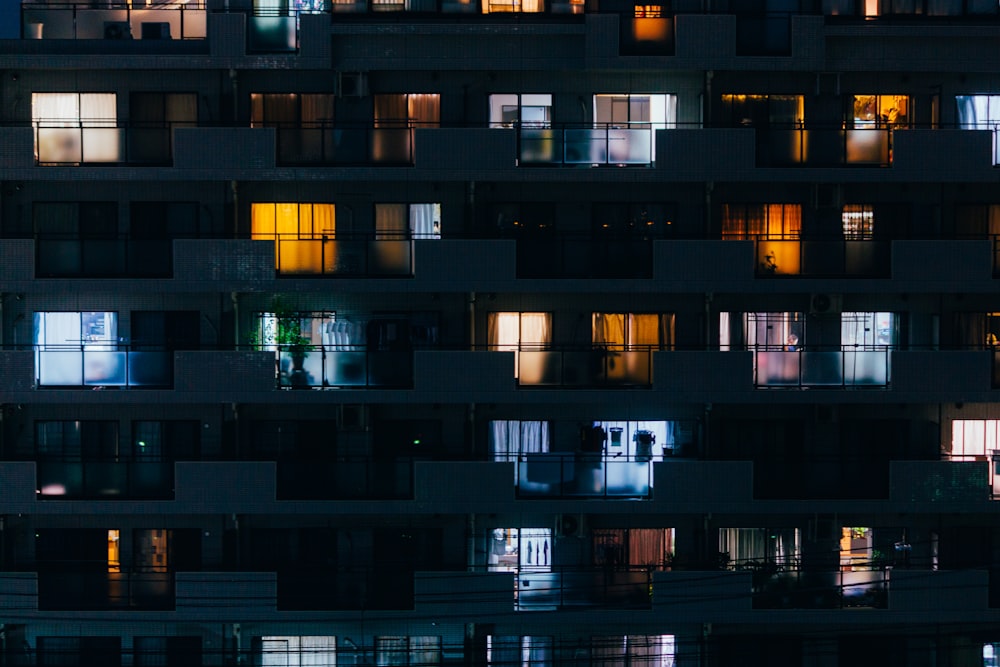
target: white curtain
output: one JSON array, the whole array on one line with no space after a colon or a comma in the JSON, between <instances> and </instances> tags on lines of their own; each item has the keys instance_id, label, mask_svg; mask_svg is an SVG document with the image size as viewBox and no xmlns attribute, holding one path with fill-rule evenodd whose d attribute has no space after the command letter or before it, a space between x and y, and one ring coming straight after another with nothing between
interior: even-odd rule
<instances>
[{"instance_id":1,"label":"white curtain","mask_svg":"<svg viewBox=\"0 0 1000 667\"><path fill-rule=\"evenodd\" d=\"M549 422L542 421L495 420L490 422L489 444L492 457L494 461L517 461L520 454L549 452Z\"/></svg>"},{"instance_id":2,"label":"white curtain","mask_svg":"<svg viewBox=\"0 0 1000 667\"><path fill-rule=\"evenodd\" d=\"M412 238L421 239L441 239L441 203L425 203L423 204L409 204L409 227Z\"/></svg>"}]
</instances>

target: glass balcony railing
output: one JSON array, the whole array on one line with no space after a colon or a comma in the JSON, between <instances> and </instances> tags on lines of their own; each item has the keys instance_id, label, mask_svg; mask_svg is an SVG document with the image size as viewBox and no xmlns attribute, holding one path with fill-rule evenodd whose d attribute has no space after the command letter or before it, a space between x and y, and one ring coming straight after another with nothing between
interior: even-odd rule
<instances>
[{"instance_id":1,"label":"glass balcony railing","mask_svg":"<svg viewBox=\"0 0 1000 667\"><path fill-rule=\"evenodd\" d=\"M580 568L522 568L516 579L515 608L521 611L544 611L580 607L648 609L652 607L652 568L605 567L584 569Z\"/></svg>"},{"instance_id":2,"label":"glass balcony railing","mask_svg":"<svg viewBox=\"0 0 1000 667\"><path fill-rule=\"evenodd\" d=\"M275 240L275 268L280 276L316 276L320 277L337 276L411 277L413 273L413 241L407 238L378 238L351 236L321 236L306 238L290 235L254 236L260 240Z\"/></svg>"},{"instance_id":3,"label":"glass balcony railing","mask_svg":"<svg viewBox=\"0 0 1000 667\"><path fill-rule=\"evenodd\" d=\"M277 353L277 378L279 387L292 389L303 388L370 387L403 388L413 387L413 350L372 350L365 346L345 345L320 346L310 346L305 350L280 349Z\"/></svg>"},{"instance_id":4,"label":"glass balcony railing","mask_svg":"<svg viewBox=\"0 0 1000 667\"><path fill-rule=\"evenodd\" d=\"M897 128L884 127L840 128L772 127L768 128L757 128L756 163L761 167L806 166L826 167L837 166L890 166L892 159L892 142L894 132L903 131Z\"/></svg>"},{"instance_id":5,"label":"glass balcony railing","mask_svg":"<svg viewBox=\"0 0 1000 667\"><path fill-rule=\"evenodd\" d=\"M162 124L140 123L125 124L114 120L82 122L40 120L33 123L35 160L37 165L97 165L116 164L171 165L173 158L173 129L179 127L195 127L197 123L185 122Z\"/></svg>"},{"instance_id":6,"label":"glass balcony railing","mask_svg":"<svg viewBox=\"0 0 1000 667\"><path fill-rule=\"evenodd\" d=\"M754 375L754 386L758 388L787 388L820 387L833 388L856 387L887 387L891 380L891 348L865 349L835 350L753 351Z\"/></svg>"},{"instance_id":7,"label":"glass balcony railing","mask_svg":"<svg viewBox=\"0 0 1000 667\"><path fill-rule=\"evenodd\" d=\"M524 126L518 127L519 166L577 166L581 167L602 166L653 166L655 159L655 133L657 129L664 129L666 124L647 123L603 124L549 127L541 128Z\"/></svg>"},{"instance_id":8,"label":"glass balcony railing","mask_svg":"<svg viewBox=\"0 0 1000 667\"><path fill-rule=\"evenodd\" d=\"M517 278L652 278L653 268L653 239L635 238L603 238L599 235L585 237L530 235L517 238L516 253Z\"/></svg>"},{"instance_id":9,"label":"glass balcony railing","mask_svg":"<svg viewBox=\"0 0 1000 667\"><path fill-rule=\"evenodd\" d=\"M133 609L156 610L168 610L174 607L175 596L174 573L166 571L153 571L141 568L130 569L116 566L117 571L110 571L107 563L103 564L104 572L100 569L102 564L96 563L90 566L70 564L68 567L78 571L50 571L47 566L41 566L38 575L38 609L50 611Z\"/></svg>"},{"instance_id":10,"label":"glass balcony railing","mask_svg":"<svg viewBox=\"0 0 1000 667\"><path fill-rule=\"evenodd\" d=\"M169 499L173 497L174 465L173 461L55 461L43 460L36 463L38 498L71 500L84 499L122 500L141 499Z\"/></svg>"},{"instance_id":11,"label":"glass balcony railing","mask_svg":"<svg viewBox=\"0 0 1000 667\"><path fill-rule=\"evenodd\" d=\"M133 7L132 2L112 1L97 4L78 2L23 2L21 6L22 39L84 39L118 41L129 40L202 40L207 37L207 11L204 3L197 0L178 2L173 1L149 3Z\"/></svg>"},{"instance_id":12,"label":"glass balcony railing","mask_svg":"<svg viewBox=\"0 0 1000 667\"><path fill-rule=\"evenodd\" d=\"M891 267L890 254L892 244L888 241L862 240L841 240L760 239L755 242L755 276L764 278L792 276L811 277L837 277L882 278L890 277Z\"/></svg>"},{"instance_id":13,"label":"glass balcony railing","mask_svg":"<svg viewBox=\"0 0 1000 667\"><path fill-rule=\"evenodd\" d=\"M518 496L525 498L582 497L622 498L627 499L650 498L653 486L653 462L651 456L603 455L599 453L579 453L546 452L530 454L522 454L516 457L516 487Z\"/></svg>"},{"instance_id":14,"label":"glass balcony railing","mask_svg":"<svg viewBox=\"0 0 1000 667\"><path fill-rule=\"evenodd\" d=\"M171 240L151 240L123 237L83 238L73 235L39 235L35 241L36 254L35 271L38 278L73 278L77 277L98 278L169 278L172 274L173 247Z\"/></svg>"},{"instance_id":15,"label":"glass balcony railing","mask_svg":"<svg viewBox=\"0 0 1000 667\"><path fill-rule=\"evenodd\" d=\"M104 388L170 388L173 383L173 352L165 349L131 349L123 345L82 343L73 345L52 345L36 346L35 351L36 384L40 387L71 387L95 389Z\"/></svg>"},{"instance_id":16,"label":"glass balcony railing","mask_svg":"<svg viewBox=\"0 0 1000 667\"><path fill-rule=\"evenodd\" d=\"M407 499L413 497L413 459L380 460L364 457L339 457L334 460L312 461L277 461L277 496L279 500L391 499Z\"/></svg>"},{"instance_id":17,"label":"glass balcony railing","mask_svg":"<svg viewBox=\"0 0 1000 667\"><path fill-rule=\"evenodd\" d=\"M371 164L409 166L414 163L414 126L386 127L324 123L303 123L299 124L280 124L275 127L277 139L277 160L279 164L335 164L350 165Z\"/></svg>"},{"instance_id":18,"label":"glass balcony railing","mask_svg":"<svg viewBox=\"0 0 1000 667\"><path fill-rule=\"evenodd\" d=\"M635 345L623 346L568 348L556 349L522 345L516 354L517 378L519 386L559 386L598 387L619 386L650 387L653 380L652 371L653 353L660 347Z\"/></svg>"},{"instance_id":19,"label":"glass balcony railing","mask_svg":"<svg viewBox=\"0 0 1000 667\"><path fill-rule=\"evenodd\" d=\"M890 569L875 567L871 569L829 572L775 571L762 571L753 575L753 609L827 609L864 608L887 609L888 605Z\"/></svg>"}]
</instances>

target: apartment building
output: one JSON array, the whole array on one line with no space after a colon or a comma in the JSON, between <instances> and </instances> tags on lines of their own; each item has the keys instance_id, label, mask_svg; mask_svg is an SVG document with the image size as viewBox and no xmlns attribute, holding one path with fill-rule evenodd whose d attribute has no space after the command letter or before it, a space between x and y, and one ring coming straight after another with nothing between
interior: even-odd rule
<instances>
[{"instance_id":1,"label":"apartment building","mask_svg":"<svg viewBox=\"0 0 1000 667\"><path fill-rule=\"evenodd\" d=\"M0 664L21 667L464 665L480 667L995 666L1000 658L1000 402L1000 259L999 3L980 0L335 0L165 0L60 3L32 0L2 9L0 69Z\"/></svg>"}]
</instances>

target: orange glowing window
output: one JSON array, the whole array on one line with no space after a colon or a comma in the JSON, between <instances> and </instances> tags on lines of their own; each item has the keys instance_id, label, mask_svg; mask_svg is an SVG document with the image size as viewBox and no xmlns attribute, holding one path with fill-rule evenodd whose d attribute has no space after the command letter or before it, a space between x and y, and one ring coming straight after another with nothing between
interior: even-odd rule
<instances>
[{"instance_id":1,"label":"orange glowing window","mask_svg":"<svg viewBox=\"0 0 1000 667\"><path fill-rule=\"evenodd\" d=\"M663 10L662 5L634 5L634 18L662 18L663 14Z\"/></svg>"}]
</instances>

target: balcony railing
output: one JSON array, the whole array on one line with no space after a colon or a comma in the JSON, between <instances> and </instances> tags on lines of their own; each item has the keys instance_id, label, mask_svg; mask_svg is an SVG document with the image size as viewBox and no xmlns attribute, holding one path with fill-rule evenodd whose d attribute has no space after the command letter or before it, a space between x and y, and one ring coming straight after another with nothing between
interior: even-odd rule
<instances>
[{"instance_id":1,"label":"balcony railing","mask_svg":"<svg viewBox=\"0 0 1000 667\"><path fill-rule=\"evenodd\" d=\"M277 160L279 164L290 165L322 164L355 165L369 164L411 166L414 161L414 132L416 125L403 121L390 127L379 127L373 125L318 123L276 124L264 122L260 127L275 127L277 139Z\"/></svg>"},{"instance_id":2,"label":"balcony railing","mask_svg":"<svg viewBox=\"0 0 1000 667\"><path fill-rule=\"evenodd\" d=\"M887 347L870 349L800 350L792 351L753 351L754 375L754 386L758 388L804 388L887 387L891 380L890 364L892 349Z\"/></svg>"},{"instance_id":3,"label":"balcony railing","mask_svg":"<svg viewBox=\"0 0 1000 667\"><path fill-rule=\"evenodd\" d=\"M135 609L150 610L168 610L174 607L175 596L174 573L166 571L153 571L149 569L117 567L117 571L108 571L108 563L96 563L89 569L75 567L72 563L68 567L71 571L50 570L47 566L40 566L38 576L39 608L46 611Z\"/></svg>"},{"instance_id":4,"label":"balcony railing","mask_svg":"<svg viewBox=\"0 0 1000 667\"><path fill-rule=\"evenodd\" d=\"M846 166L890 166L892 159L892 148L893 132L904 130L889 127L839 128L809 128L798 126L786 128L757 128L756 163L762 167L806 166L823 167Z\"/></svg>"},{"instance_id":5,"label":"balcony railing","mask_svg":"<svg viewBox=\"0 0 1000 667\"><path fill-rule=\"evenodd\" d=\"M864 608L887 609L888 603L890 570L878 567L865 570L825 572L779 571L766 571L754 576L753 595L753 609L829 609Z\"/></svg>"},{"instance_id":6,"label":"balcony railing","mask_svg":"<svg viewBox=\"0 0 1000 667\"><path fill-rule=\"evenodd\" d=\"M522 611L544 611L577 607L647 609L652 607L652 568L606 567L578 568L556 568L552 571L542 567L522 567L516 579L515 608Z\"/></svg>"},{"instance_id":7,"label":"balcony railing","mask_svg":"<svg viewBox=\"0 0 1000 667\"><path fill-rule=\"evenodd\" d=\"M634 238L601 238L600 235L575 237L565 235L533 236L528 235L517 239L517 278L652 278L653 268L653 239Z\"/></svg>"},{"instance_id":8,"label":"balcony railing","mask_svg":"<svg viewBox=\"0 0 1000 667\"><path fill-rule=\"evenodd\" d=\"M330 235L307 238L289 234L274 236L255 236L259 239L275 239L275 268L280 276L315 276L320 277L343 276L413 277L413 241L408 238L373 238L369 236Z\"/></svg>"},{"instance_id":9,"label":"balcony railing","mask_svg":"<svg viewBox=\"0 0 1000 667\"><path fill-rule=\"evenodd\" d=\"M40 460L36 463L38 498L70 500L86 499L121 500L144 499L172 499L174 490L174 463L169 461L61 461Z\"/></svg>"},{"instance_id":10,"label":"balcony railing","mask_svg":"<svg viewBox=\"0 0 1000 667\"><path fill-rule=\"evenodd\" d=\"M605 455L598 453L572 453L547 452L517 455L512 458L516 463L516 473L517 495L522 498L587 497L620 498L624 499L649 498L653 487L653 462L651 456Z\"/></svg>"},{"instance_id":11,"label":"balcony railing","mask_svg":"<svg viewBox=\"0 0 1000 667\"><path fill-rule=\"evenodd\" d=\"M523 386L601 387L618 386L647 387L652 385L653 352L662 348L656 346L626 345L557 348L527 345L521 345L515 356L518 385ZM515 350L514 346L497 348L501 350Z\"/></svg>"},{"instance_id":12,"label":"balcony railing","mask_svg":"<svg viewBox=\"0 0 1000 667\"><path fill-rule=\"evenodd\" d=\"M123 123L112 119L77 122L45 119L33 122L35 161L37 165L98 165L115 164L172 165L174 128L196 126L194 122L160 123Z\"/></svg>"},{"instance_id":13,"label":"balcony railing","mask_svg":"<svg viewBox=\"0 0 1000 667\"><path fill-rule=\"evenodd\" d=\"M39 387L79 387L93 389L116 388L170 388L173 383L173 352L165 349L150 349L150 345L135 349L112 343L100 344L83 342L76 344L35 346L36 381Z\"/></svg>"},{"instance_id":14,"label":"balcony railing","mask_svg":"<svg viewBox=\"0 0 1000 667\"><path fill-rule=\"evenodd\" d=\"M21 6L22 39L87 39L120 41L125 40L194 40L205 39L207 35L207 13L204 1L194 0L190 2L146 4L133 8L132 4L118 1L102 2L100 7L86 3L62 2L23 2Z\"/></svg>"},{"instance_id":15,"label":"balcony railing","mask_svg":"<svg viewBox=\"0 0 1000 667\"><path fill-rule=\"evenodd\" d=\"M294 564L279 570L277 574L278 600L278 610L412 610L414 606L414 573L403 568L388 567L374 568L332 568L326 565Z\"/></svg>"},{"instance_id":16,"label":"balcony railing","mask_svg":"<svg viewBox=\"0 0 1000 667\"><path fill-rule=\"evenodd\" d=\"M655 130L667 128L665 123L644 123L619 124L603 123L583 125L566 125L544 128L524 126L518 126L519 166L572 166L581 167L604 166L653 166L655 158Z\"/></svg>"},{"instance_id":17,"label":"balcony railing","mask_svg":"<svg viewBox=\"0 0 1000 667\"><path fill-rule=\"evenodd\" d=\"M755 241L755 276L764 278L794 276L809 277L837 277L882 278L890 277L891 269L890 253L892 244L888 241L862 240L781 240L759 239Z\"/></svg>"},{"instance_id":18,"label":"balcony railing","mask_svg":"<svg viewBox=\"0 0 1000 667\"><path fill-rule=\"evenodd\" d=\"M171 240L149 240L115 236L84 238L74 235L38 235L35 242L36 254L35 268L37 277L46 278L80 277L95 278L169 278L172 274L173 249Z\"/></svg>"},{"instance_id":19,"label":"balcony railing","mask_svg":"<svg viewBox=\"0 0 1000 667\"><path fill-rule=\"evenodd\" d=\"M413 497L413 459L380 460L364 457L339 457L334 460L312 461L278 461L277 466L277 495L279 500L395 499L409 499Z\"/></svg>"},{"instance_id":20,"label":"balcony railing","mask_svg":"<svg viewBox=\"0 0 1000 667\"><path fill-rule=\"evenodd\" d=\"M302 350L279 349L277 353L277 381L280 388L307 388L366 387L407 388L413 386L413 350L375 350L363 345L317 345L308 347L303 357Z\"/></svg>"}]
</instances>

